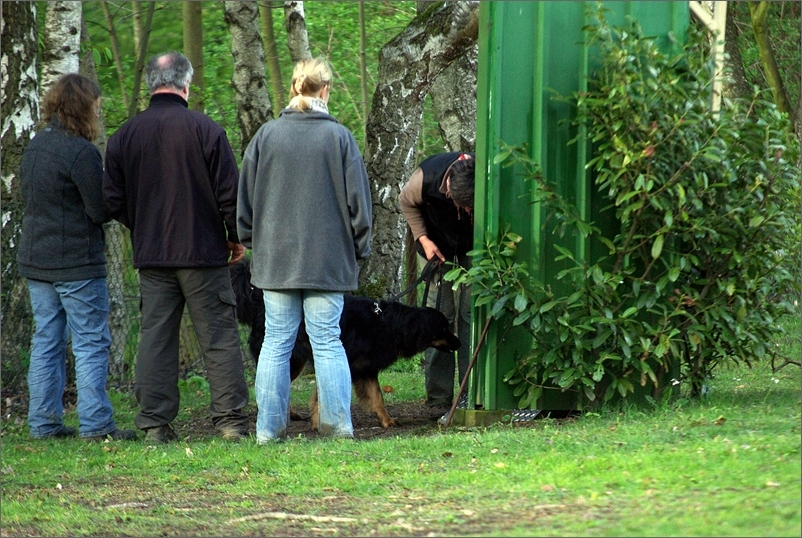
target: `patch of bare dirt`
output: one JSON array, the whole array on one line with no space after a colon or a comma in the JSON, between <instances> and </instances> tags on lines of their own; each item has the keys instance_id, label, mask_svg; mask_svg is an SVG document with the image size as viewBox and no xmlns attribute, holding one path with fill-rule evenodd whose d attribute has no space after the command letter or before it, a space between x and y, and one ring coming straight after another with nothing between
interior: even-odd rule
<instances>
[{"instance_id":1,"label":"patch of bare dirt","mask_svg":"<svg viewBox=\"0 0 802 538\"><path fill-rule=\"evenodd\" d=\"M428 418L428 411L423 401L418 402L400 402L386 405L389 415L396 420L397 426L390 428L382 428L375 414L363 410L357 405L352 405L351 411L355 439L369 439L416 435L424 435L437 431L439 427L435 421ZM214 435L214 431L211 421L208 417L194 417L190 420L182 422L177 420L174 424L178 434L183 438L200 438ZM306 438L313 439L320 436L312 427L307 407L296 407L295 409L304 419L291 421L288 436L292 438ZM256 410L250 409L250 433L255 432Z\"/></svg>"}]
</instances>

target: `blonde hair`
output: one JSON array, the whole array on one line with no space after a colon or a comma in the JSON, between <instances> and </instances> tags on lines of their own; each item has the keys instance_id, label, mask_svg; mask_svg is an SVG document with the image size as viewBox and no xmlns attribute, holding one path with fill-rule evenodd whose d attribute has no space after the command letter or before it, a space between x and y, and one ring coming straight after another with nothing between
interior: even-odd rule
<instances>
[{"instance_id":1,"label":"blonde hair","mask_svg":"<svg viewBox=\"0 0 802 538\"><path fill-rule=\"evenodd\" d=\"M291 99L287 107L303 111L308 110L312 108L310 99L314 97L326 86L330 84L332 76L332 71L324 60L320 58L308 58L298 61L295 66L292 77L291 90Z\"/></svg>"}]
</instances>

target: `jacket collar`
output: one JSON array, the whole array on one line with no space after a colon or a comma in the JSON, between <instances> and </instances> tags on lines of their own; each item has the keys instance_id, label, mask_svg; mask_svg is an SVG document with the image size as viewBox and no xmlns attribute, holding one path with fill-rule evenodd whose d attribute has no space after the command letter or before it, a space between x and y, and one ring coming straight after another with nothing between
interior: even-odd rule
<instances>
[{"instance_id":1,"label":"jacket collar","mask_svg":"<svg viewBox=\"0 0 802 538\"><path fill-rule=\"evenodd\" d=\"M164 93L158 93L151 95L150 100L150 105L165 104L179 104L188 109L188 102L178 95L173 93L166 92Z\"/></svg>"}]
</instances>

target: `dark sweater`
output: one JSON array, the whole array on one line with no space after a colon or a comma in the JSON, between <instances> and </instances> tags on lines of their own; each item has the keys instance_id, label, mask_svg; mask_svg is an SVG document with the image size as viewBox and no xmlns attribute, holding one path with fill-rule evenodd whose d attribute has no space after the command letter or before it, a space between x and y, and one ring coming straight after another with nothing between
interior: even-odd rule
<instances>
[{"instance_id":1,"label":"dark sweater","mask_svg":"<svg viewBox=\"0 0 802 538\"><path fill-rule=\"evenodd\" d=\"M17 252L18 270L21 277L50 282L85 280L106 277L103 223L109 219L104 207L101 188L103 173L101 155L97 148L83 137L70 134L60 127L58 121L53 121L33 138L23 154L20 170L22 194L25 205L20 243Z\"/></svg>"}]
</instances>

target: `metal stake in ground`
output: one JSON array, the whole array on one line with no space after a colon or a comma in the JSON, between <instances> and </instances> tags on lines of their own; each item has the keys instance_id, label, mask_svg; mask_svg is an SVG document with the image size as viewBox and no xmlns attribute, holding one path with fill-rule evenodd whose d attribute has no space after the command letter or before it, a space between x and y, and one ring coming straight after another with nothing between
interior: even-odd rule
<instances>
[{"instance_id":1,"label":"metal stake in ground","mask_svg":"<svg viewBox=\"0 0 802 538\"><path fill-rule=\"evenodd\" d=\"M467 368L463 379L462 380L457 394L453 401L451 408L445 420L444 427L449 427L453 417L454 412L465 389L469 375L475 363L482 345L485 339L492 317L493 316L489 316L486 321L479 340L475 349L471 360Z\"/></svg>"}]
</instances>

